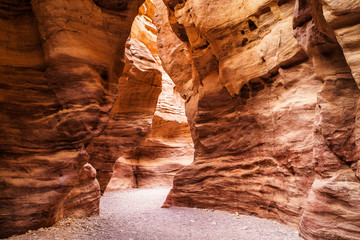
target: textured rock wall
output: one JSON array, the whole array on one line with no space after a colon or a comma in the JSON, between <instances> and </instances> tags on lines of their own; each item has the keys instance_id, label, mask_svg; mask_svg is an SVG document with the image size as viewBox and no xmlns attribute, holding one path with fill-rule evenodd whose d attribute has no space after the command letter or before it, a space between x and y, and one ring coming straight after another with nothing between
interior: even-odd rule
<instances>
[{"instance_id":1,"label":"textured rock wall","mask_svg":"<svg viewBox=\"0 0 360 240\"><path fill-rule=\"evenodd\" d=\"M130 188L157 187L171 187L173 182L173 178L177 171L190 164L193 160L194 149L190 133L190 129L185 116L184 107L184 101L178 93L174 92L174 84L167 74L163 71L162 76L162 91L159 96L150 131L142 142L136 147L117 160L114 166L114 172L106 190L111 191Z\"/></svg>"},{"instance_id":2,"label":"textured rock wall","mask_svg":"<svg viewBox=\"0 0 360 240\"><path fill-rule=\"evenodd\" d=\"M190 129L185 114L185 103L176 90L175 85L167 74L163 71L162 91L159 97L156 110L153 119L152 127L144 142L126 157L132 162L137 162L136 174L138 187L171 187L173 183L173 178L175 173L192 162L194 157L194 148L190 133Z\"/></svg>"},{"instance_id":3,"label":"textured rock wall","mask_svg":"<svg viewBox=\"0 0 360 240\"><path fill-rule=\"evenodd\" d=\"M43 226L48 226L65 216L78 215L82 213L72 211L80 201L87 215L98 213L99 186L94 176L94 169L87 163L90 159L85 147L92 138L102 132L108 120L109 112L117 95L117 81L123 70L123 55L125 42L129 34L132 22L142 1L73 1L59 0L7 1L0 1L0 86L0 162L0 219L1 237L7 236Z\"/></svg>"},{"instance_id":4,"label":"textured rock wall","mask_svg":"<svg viewBox=\"0 0 360 240\"><path fill-rule=\"evenodd\" d=\"M117 119L116 122L120 127L123 121L127 121L126 128L133 129L139 126L130 123L134 121L128 117L135 112L131 108L146 105L147 109L139 111L140 122L148 123L140 136L132 143L119 141L119 137L124 136L124 130L115 132L111 125L100 138L105 138L107 133L115 135L114 144L105 151L97 146L93 147L103 155L95 158L102 162L105 154L112 155L109 159L111 164L116 160L112 174L112 164L108 165L107 173L111 179L108 185L104 184L107 191L139 187L171 187L174 175L179 170L193 161L193 146L188 123L184 111L185 103L177 91L173 82L163 69L158 57L157 38L157 31L153 22L155 6L151 0L147 0L140 9L138 15L135 19L131 30L129 43L133 51L126 54L127 58L132 58L128 64L140 68L148 67L143 72L155 71L161 78L161 90L159 97L152 95L150 100L147 96L151 89L141 87L139 92L130 94L124 95L123 99L118 101L113 111L117 111L117 107L125 109L130 113L124 114L124 119ZM129 71L125 68L124 75L130 76L126 79L136 87L146 81L150 86L154 84L149 74L141 77L138 72ZM152 65L142 63L145 59L152 59ZM110 153L115 150L115 145L123 150L114 153ZM107 168L99 167L101 174ZM128 140L131 134L125 132ZM147 106L151 102L151 110ZM142 114L147 111L149 115ZM155 93L159 94L159 88ZM140 100L134 102L135 98Z\"/></svg>"},{"instance_id":5,"label":"textured rock wall","mask_svg":"<svg viewBox=\"0 0 360 240\"><path fill-rule=\"evenodd\" d=\"M129 170L128 175L122 181L131 181L136 174L136 186L152 186L155 181L158 186L169 185L176 171L193 160L193 149L189 129L183 110L185 101L177 95L172 82L160 65L156 43L156 29L152 22L155 7L152 1L130 1L69 1L65 0L27 1L0 1L0 54L1 90L0 99L0 132L1 179L0 216L1 237L52 224L65 216L88 216L98 214L100 193L104 191L112 175L114 162L128 151L128 163L136 160L136 164L124 164L117 174L123 176ZM164 92L158 102L160 91ZM128 40L131 25L133 29Z\"/></svg>"},{"instance_id":6,"label":"textured rock wall","mask_svg":"<svg viewBox=\"0 0 360 240\"><path fill-rule=\"evenodd\" d=\"M211 208L239 212L277 220L299 228L306 239L358 239L360 233L358 207L359 176L358 161L358 107L359 91L358 86L359 8L357 0L344 2L307 0L289 1L175 1L159 1L155 19L158 30L159 53L165 68L186 100L186 111L189 121L195 146L195 161L176 175L173 187L164 206L185 206Z\"/></svg>"},{"instance_id":7,"label":"textured rock wall","mask_svg":"<svg viewBox=\"0 0 360 240\"><path fill-rule=\"evenodd\" d=\"M181 101L168 92L177 92L186 102L186 112L195 146L195 161L176 175L173 188L163 206L185 206L211 208L239 212L277 220L299 228L305 239L360 239L359 108L359 31L360 1L302 0L221 1L217 0L155 0L156 13L150 0L140 10L140 16L135 20L134 31L124 48L133 21L143 1L63 0L2 0L0 4L0 207L0 238L51 224L65 216L97 215L100 190L104 191L111 177L114 162L122 156L115 166L115 175L126 176L128 186L152 186L152 179L167 185L174 172L190 160L191 146L183 114L178 107ZM161 56L164 69L169 73L176 86L162 72L157 55ZM150 21L154 16L158 33L157 47L155 29ZM165 158L173 158L173 162L165 163ZM162 89L167 91L157 99Z\"/></svg>"},{"instance_id":8,"label":"textured rock wall","mask_svg":"<svg viewBox=\"0 0 360 240\"><path fill-rule=\"evenodd\" d=\"M119 96L115 103L111 113L107 128L100 136L95 138L87 148L91 158L91 163L98 171L98 178L101 188L102 193L111 179L114 162L125 153L133 149L141 142L142 142L151 129L152 119L156 108L157 98L161 91L161 84L162 76L156 61L144 44L134 38L127 42L126 56L126 63L124 73L119 81Z\"/></svg>"},{"instance_id":9,"label":"textured rock wall","mask_svg":"<svg viewBox=\"0 0 360 240\"><path fill-rule=\"evenodd\" d=\"M360 193L359 168L359 135L359 109L358 68L358 62L355 57L358 46L359 39L354 38L354 30L359 28L360 19L352 16L359 16L359 3L349 1L345 8L334 1L324 1L323 5L314 0L307 2L297 2L295 9L294 20L295 36L311 58L317 74L323 82L323 86L317 97L316 115L314 141L313 162L315 171L320 175L313 183L300 224L301 235L308 239L360 239L360 229L359 199ZM344 31L349 33L343 35Z\"/></svg>"}]
</instances>

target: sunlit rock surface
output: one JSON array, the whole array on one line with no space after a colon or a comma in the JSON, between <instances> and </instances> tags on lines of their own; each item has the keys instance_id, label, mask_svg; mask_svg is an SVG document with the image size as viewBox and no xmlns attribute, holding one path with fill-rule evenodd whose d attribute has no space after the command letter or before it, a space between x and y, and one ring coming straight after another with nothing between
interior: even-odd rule
<instances>
[{"instance_id":1,"label":"sunlit rock surface","mask_svg":"<svg viewBox=\"0 0 360 240\"><path fill-rule=\"evenodd\" d=\"M156 107L158 97L161 91L161 87L162 75L157 63L150 52L143 43L135 39L130 39L126 45L127 47L125 56L126 62L123 74L119 80L119 96L114 104L107 127L101 135L95 138L87 148L91 158L90 162L98 171L98 179L101 187L101 191L103 192L111 178L114 164L117 159L127 152L131 150L144 140L145 136L150 132L152 120Z\"/></svg>"},{"instance_id":2,"label":"sunlit rock surface","mask_svg":"<svg viewBox=\"0 0 360 240\"><path fill-rule=\"evenodd\" d=\"M155 1L159 6L155 14L155 20L159 33L158 45L160 49L159 53L164 65L186 102L186 109L195 145L195 161L176 175L173 188L164 206L185 206L211 208L239 212L277 220L300 229L302 235L309 239L356 239L360 237L360 216L356 209L360 189L358 156L358 101L359 97L358 76L359 7L357 1L338 2L325 0L322 5L316 1L207 1L166 1ZM177 66L190 66L181 71L182 79L177 81L179 75ZM341 207L341 213L336 212Z\"/></svg>"},{"instance_id":3,"label":"sunlit rock surface","mask_svg":"<svg viewBox=\"0 0 360 240\"><path fill-rule=\"evenodd\" d=\"M358 85L360 84L360 38L359 34L360 28L360 2L356 0L350 0L346 1L324 0L322 8L324 17L326 21L333 30L340 45L345 56L347 62L351 70L352 74Z\"/></svg>"},{"instance_id":4,"label":"sunlit rock surface","mask_svg":"<svg viewBox=\"0 0 360 240\"><path fill-rule=\"evenodd\" d=\"M107 179L111 176L111 180L108 185L104 185L107 191L111 191L130 188L153 187L171 187L175 173L193 161L194 150L189 127L185 113L185 102L180 96L175 85L167 74L162 68L158 55L156 28L153 22L155 7L153 1L147 0L139 10L139 14L135 19L131 31L129 43L132 50L125 56L132 57L128 64L140 68L146 65L141 61L152 58L154 65L148 65L147 72L156 71L161 77L160 89L154 91L143 86L144 82L152 86L155 84L150 75L144 76L138 76L136 71L128 71L126 67L123 74L128 76L127 82L133 82L134 88L138 89L137 94L127 92L116 104L129 112L122 118L115 121L119 127L127 121L126 130L122 129L123 133L114 130L111 123L100 139L112 134L114 144L107 149L93 148L101 151L101 157L95 157L101 162L107 158L113 163L116 159L112 175L110 169L99 167L100 171L99 176L106 169ZM136 123L147 123L140 136L133 140L132 136L137 135L127 133L131 129L139 128ZM131 110L143 105L148 107L138 112L139 119L134 123L134 119L130 118L135 111ZM124 133L126 134L126 141L119 140ZM116 153L111 153L116 147L121 150ZM160 95L153 94L149 96L150 91L159 94L159 90L161 91ZM129 87L119 87L120 88L129 89ZM115 107L113 112L119 110ZM146 105L151 103L150 108ZM150 113L146 116L144 112ZM112 154L112 158L107 157ZM131 80L136 78L137 81Z\"/></svg>"},{"instance_id":5,"label":"sunlit rock surface","mask_svg":"<svg viewBox=\"0 0 360 240\"><path fill-rule=\"evenodd\" d=\"M342 27L348 30L347 26L358 27L359 21L352 20L352 14L358 15L360 10L353 1L348 1L349 6L342 10L337 9L338 3L328 1L323 5L315 1L303 2L298 1L296 5L294 15L294 21L295 35L299 42L304 48L311 59L317 74L324 84L318 96L316 111L313 158L313 166L318 176L313 183L300 224L301 235L308 239L360 239L360 214L358 210L360 189L359 172L359 102L358 75L357 64L352 55L356 52L356 45L346 44L354 41L352 34L345 36L338 35L339 25L335 24L341 17L331 22L328 11L330 6L336 14L348 15L348 19L344 21Z\"/></svg>"},{"instance_id":6,"label":"sunlit rock surface","mask_svg":"<svg viewBox=\"0 0 360 240\"><path fill-rule=\"evenodd\" d=\"M250 1L246 0L161 0L147 1L133 0L82 0L2 0L0 4L0 207L0 238L51 224L65 216L97 215L100 193L108 186L109 190L138 187L168 186L177 170L173 188L164 205L211 208L250 214L277 220L299 229L305 239L360 239L359 87L360 3L356 0L271 0ZM192 161L193 152L189 126L195 149L195 160L190 166L182 168ZM186 106L187 125L182 105Z\"/></svg>"},{"instance_id":7,"label":"sunlit rock surface","mask_svg":"<svg viewBox=\"0 0 360 240\"><path fill-rule=\"evenodd\" d=\"M0 112L0 226L0 236L3 237L44 226L50 226L65 215L72 215L65 207L76 208L73 197L81 191L84 195L89 190L87 199L79 197L78 207L90 210L85 215L96 214L98 210L99 186L91 171L91 176L86 184L81 181L85 165L90 159L85 147L93 137L100 134L106 125L111 107L117 95L117 81L123 70L122 60L126 41L133 21L143 1L122 1L122 7L117 9L119 1L74 1L58 0L8 1L0 1Z\"/></svg>"},{"instance_id":8,"label":"sunlit rock surface","mask_svg":"<svg viewBox=\"0 0 360 240\"><path fill-rule=\"evenodd\" d=\"M150 132L138 146L121 157L116 162L114 166L114 173L106 189L107 191L111 191L130 188L171 187L175 173L192 162L193 158L194 150L189 127L184 110L184 101L176 91L174 92L174 84L166 73L162 72L162 91L159 97L154 115Z\"/></svg>"}]
</instances>

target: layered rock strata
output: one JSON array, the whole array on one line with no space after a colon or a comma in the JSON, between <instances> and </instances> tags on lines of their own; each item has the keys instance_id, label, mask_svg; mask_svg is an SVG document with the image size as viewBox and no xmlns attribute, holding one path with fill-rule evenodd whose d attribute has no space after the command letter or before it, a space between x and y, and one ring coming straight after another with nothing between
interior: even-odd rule
<instances>
[{"instance_id":1,"label":"layered rock strata","mask_svg":"<svg viewBox=\"0 0 360 240\"><path fill-rule=\"evenodd\" d=\"M194 148L190 133L190 129L185 114L185 103L178 93L174 84L168 75L163 71L162 91L159 97L156 110L153 118L152 127L144 142L128 155L126 159L136 163L137 187L171 187L173 183L173 177L182 168L192 163L194 156Z\"/></svg>"},{"instance_id":2,"label":"layered rock strata","mask_svg":"<svg viewBox=\"0 0 360 240\"><path fill-rule=\"evenodd\" d=\"M66 215L72 215L74 205L79 204L89 211L85 215L98 213L99 187L92 167L86 164L90 159L85 147L95 135L99 135L105 128L113 102L117 95L117 81L122 72L124 64L122 60L126 40L129 34L132 22L142 1L68 1L64 0L26 1L1 1L0 6L0 76L0 107L1 111L0 120L0 173L1 179L0 196L0 238L44 226L49 226Z\"/></svg>"},{"instance_id":3,"label":"layered rock strata","mask_svg":"<svg viewBox=\"0 0 360 240\"><path fill-rule=\"evenodd\" d=\"M155 5L151 0L147 0L141 7L132 27L128 44L131 50L126 53L127 63L131 68L126 67L120 82L125 82L133 87L118 87L127 91L120 93L120 97L116 103L111 115L119 114L120 108L123 118L111 118L108 127L102 135L93 142L91 148L99 154L90 154L92 158L91 162L99 169L98 179L102 185L102 190L111 191L130 188L147 187L171 187L173 178L176 172L192 162L194 151L189 127L184 110L184 101L177 91L173 82L162 68L158 55L156 27L153 23ZM137 121L130 117L136 113ZM146 123L146 126L139 126L138 123ZM128 89L137 89L135 93ZM137 127L137 134L132 133ZM157 80L152 80L155 76ZM148 63L151 58L151 64ZM106 147L105 149L99 145ZM152 72L157 74L150 74Z\"/></svg>"},{"instance_id":4,"label":"layered rock strata","mask_svg":"<svg viewBox=\"0 0 360 240\"><path fill-rule=\"evenodd\" d=\"M323 1L323 5L316 1L229 1L166 1L155 1L159 6L155 15L158 29L158 44L164 65L186 102L186 111L189 121L195 146L195 161L176 175L173 187L164 206L184 206L210 208L239 212L277 220L301 229L301 235L309 239L358 239L360 234L358 209L359 173L358 166L358 107L359 90L357 85L358 71L357 61L358 39L355 35L359 25L358 19L359 9L356 2L352 1L348 4Z\"/></svg>"},{"instance_id":5,"label":"layered rock strata","mask_svg":"<svg viewBox=\"0 0 360 240\"><path fill-rule=\"evenodd\" d=\"M354 56L358 48L356 43L359 39L354 38L354 29L359 28L360 19L354 17L360 14L360 4L349 2L349 6L343 7L332 1L325 1L323 6L316 1L299 2L295 6L294 23L295 35L298 40L312 60L315 69L323 84L321 91L317 93L316 119L314 123L315 127L313 158L313 168L319 175L312 185L300 224L301 235L308 239L360 239L360 221L359 204L360 198L359 163L359 101L358 62Z\"/></svg>"},{"instance_id":6,"label":"layered rock strata","mask_svg":"<svg viewBox=\"0 0 360 240\"><path fill-rule=\"evenodd\" d=\"M124 72L119 81L119 96L115 103L110 115L110 119L106 129L100 136L93 139L87 149L91 157L90 163L98 170L98 179L103 193L112 176L114 163L117 159L137 146L141 143L150 131L153 117L156 107L158 97L161 91L162 82L162 75L157 63L150 52L142 42L131 38L127 43L127 47L125 56L126 62Z\"/></svg>"},{"instance_id":7,"label":"layered rock strata","mask_svg":"<svg viewBox=\"0 0 360 240\"><path fill-rule=\"evenodd\" d=\"M194 150L189 127L184 110L184 101L176 91L174 84L167 74L163 71L162 76L162 91L159 97L154 115L152 119L152 123L150 131L142 142L136 147L117 160L114 166L114 172L106 190L111 191L130 188L171 187L173 182L173 177L179 170L188 165L193 161Z\"/></svg>"},{"instance_id":8,"label":"layered rock strata","mask_svg":"<svg viewBox=\"0 0 360 240\"><path fill-rule=\"evenodd\" d=\"M301 235L307 239L360 239L359 203L360 199L359 126L359 33L360 6L358 1L310 0L236 1L202 0L155 0L156 13L150 0L145 2L133 26L134 30L125 47L132 23L143 1L63 0L2 0L0 4L0 110L0 223L0 238L51 224L65 216L97 215L100 190L104 191L111 177L115 160L115 176L126 176L122 186L153 186L154 181L167 185L175 171L179 170L191 155L191 146L183 113L178 107L181 101L176 97L165 94L158 96L162 90L177 92L186 102L186 112L195 146L195 161L176 175L173 188L164 205L211 208L244 213L277 220L300 229ZM163 74L157 54L161 56L164 69L169 73L176 86ZM157 26L158 40L152 23L153 16Z\"/></svg>"}]
</instances>

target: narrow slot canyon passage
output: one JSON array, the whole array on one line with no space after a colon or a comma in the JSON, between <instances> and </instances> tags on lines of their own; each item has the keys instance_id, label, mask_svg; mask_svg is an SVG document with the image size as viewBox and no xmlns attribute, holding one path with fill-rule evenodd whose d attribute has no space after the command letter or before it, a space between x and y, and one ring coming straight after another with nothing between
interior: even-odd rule
<instances>
[{"instance_id":1,"label":"narrow slot canyon passage","mask_svg":"<svg viewBox=\"0 0 360 240\"><path fill-rule=\"evenodd\" d=\"M100 209L100 216L98 217L75 219L65 219L56 224L52 227L29 232L24 235L16 236L9 238L9 240L33 240L37 239L70 240L86 240L90 239L97 240L107 239L112 240L179 240L200 239L217 240L221 239L232 240L296 240L301 239L296 230L276 222L250 216L231 214L227 212L210 210L178 207L168 208L161 208L162 205L170 189L166 188L159 188L155 189L133 189L114 192L108 192L101 198Z\"/></svg>"},{"instance_id":2,"label":"narrow slot canyon passage","mask_svg":"<svg viewBox=\"0 0 360 240\"><path fill-rule=\"evenodd\" d=\"M0 238L28 240L68 239L91 240L114 239L135 240L250 239L360 240L360 0L123 0L0 0Z\"/></svg>"}]
</instances>

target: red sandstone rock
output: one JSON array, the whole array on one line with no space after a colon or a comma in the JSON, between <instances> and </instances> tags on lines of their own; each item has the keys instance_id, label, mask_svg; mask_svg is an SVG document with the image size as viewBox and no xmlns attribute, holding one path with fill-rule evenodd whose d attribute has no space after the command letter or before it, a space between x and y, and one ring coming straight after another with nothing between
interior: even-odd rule
<instances>
[{"instance_id":1,"label":"red sandstone rock","mask_svg":"<svg viewBox=\"0 0 360 240\"><path fill-rule=\"evenodd\" d=\"M354 240L360 238L360 234L359 230L360 220L359 215L360 209L359 180L350 169L342 170L336 172L333 177L325 179L315 179L308 197L308 201L300 224L301 234L306 239L350 239Z\"/></svg>"},{"instance_id":2,"label":"red sandstone rock","mask_svg":"<svg viewBox=\"0 0 360 240\"><path fill-rule=\"evenodd\" d=\"M149 1L141 9L135 24L137 28L127 46L126 65L122 59L131 24L142 1L52 1L5 1L0 2L0 110L0 184L0 219L1 237L52 224L63 217L98 213L99 187L104 190L111 176L114 162L127 152L115 165L115 175L128 178L123 186L151 186L149 178L167 184L172 171L179 169L188 158L190 147L188 137L179 143L178 136L185 133L186 123L178 119L181 114L173 114L175 104L170 107L156 102L163 79L156 54L160 54L164 68L176 84L176 90L186 101L186 111L195 145L195 161L176 175L173 188L164 206L185 206L211 208L239 212L277 220L298 228L306 239L359 239L360 226L359 205L360 178L359 143L359 40L358 36L360 13L358 1L308 0L262 1L163 0L155 0L158 9L155 14ZM158 31L158 49L154 45L155 29L148 21L154 16ZM163 159L181 155L173 164L164 163ZM112 107L118 88L120 92L116 104ZM96 181L93 167L99 170ZM156 177L155 170L163 173Z\"/></svg>"},{"instance_id":3,"label":"red sandstone rock","mask_svg":"<svg viewBox=\"0 0 360 240\"><path fill-rule=\"evenodd\" d=\"M171 187L175 173L192 162L194 157L194 148L187 119L185 115L185 102L176 91L175 85L167 74L163 71L162 91L159 97L156 110L153 119L151 131L146 138L131 154L130 159L135 157L137 161L137 175L139 187Z\"/></svg>"},{"instance_id":4,"label":"red sandstone rock","mask_svg":"<svg viewBox=\"0 0 360 240\"><path fill-rule=\"evenodd\" d=\"M108 191L137 187L171 187L175 173L193 161L193 146L189 126L186 119L184 109L184 101L178 93L174 92L174 84L166 73L162 72L162 91L159 97L154 115L150 132L142 142L138 146L116 161L114 168L114 174L106 189Z\"/></svg>"},{"instance_id":5,"label":"red sandstone rock","mask_svg":"<svg viewBox=\"0 0 360 240\"><path fill-rule=\"evenodd\" d=\"M232 1L225 4L220 1L189 1L164 1L168 8L158 7L156 22L160 33L158 43L163 48L159 52L165 68L172 78L176 79L177 72L172 70L179 65L191 65L192 72L176 83L179 89L191 89L186 96L186 110L195 144L195 161L176 175L173 188L164 206L185 206L210 208L234 211L275 219L296 227L301 220L300 233L308 239L326 239L330 238L349 239L359 238L359 216L346 206L357 206L358 175L358 110L359 90L355 82L358 70L356 52L358 40L355 36L358 25L358 3L341 4L326 0L323 7L314 1ZM321 207L321 201L332 202L334 206L341 206L342 210L339 231L332 229L336 207L328 206ZM173 41L178 32L165 36L163 30L174 28L174 20L186 30L187 40L181 37ZM182 45L189 46L191 55L177 49ZM328 184L336 186L329 192L324 192ZM355 193L347 195L341 194L343 190L347 192L351 188ZM352 180L348 185L343 181L347 177ZM326 18L322 16L322 7ZM336 177L341 173L342 179Z\"/></svg>"},{"instance_id":6,"label":"red sandstone rock","mask_svg":"<svg viewBox=\"0 0 360 240\"><path fill-rule=\"evenodd\" d=\"M99 211L95 204L99 196L95 193L99 190L96 180L92 179L86 184L79 182L79 173L89 158L84 146L95 136L101 133L106 125L112 104L117 94L117 81L122 72L123 64L121 59L124 51L124 46L133 20L142 1L121 1L124 8L112 9L120 2L103 2L81 1L54 1L50 0L40 1L14 1L1 1L0 6L0 85L0 156L1 160L0 169L0 223L0 238L44 226L49 226L63 217L64 210L68 216L73 210L63 208L64 200L73 209L81 207L92 210L89 214ZM89 191L88 199L82 203L83 196L78 198L79 202L73 201L73 197L83 190Z\"/></svg>"},{"instance_id":7,"label":"red sandstone rock","mask_svg":"<svg viewBox=\"0 0 360 240\"><path fill-rule=\"evenodd\" d=\"M325 0L322 7L323 13L325 19L333 30L345 56L347 62L351 70L353 77L359 86L360 80L360 56L359 58L360 44L359 32L360 28L360 1L348 1L344 2L332 0Z\"/></svg>"},{"instance_id":8,"label":"red sandstone rock","mask_svg":"<svg viewBox=\"0 0 360 240\"><path fill-rule=\"evenodd\" d=\"M312 185L300 226L301 235L308 239L358 239L360 235L360 215L357 210L351 208L358 205L360 190L360 182L358 176L358 161L359 157L358 138L358 105L360 92L356 83L356 77L353 73L357 66L353 61L351 67L344 54L347 50L343 50L337 40L332 24L327 23L322 12L325 7L314 1L309 1L302 5L298 3L295 13L295 19L301 18L305 19L295 25L295 35L313 61L315 70L324 83L323 87L319 93L317 102L314 140L315 144L313 154L314 169L320 176ZM311 19L302 17L305 8L310 9Z\"/></svg>"},{"instance_id":9,"label":"red sandstone rock","mask_svg":"<svg viewBox=\"0 0 360 240\"><path fill-rule=\"evenodd\" d=\"M70 192L67 196L64 205L64 217L78 217L98 215L99 213L100 195L101 197L99 183L96 179L96 170L87 162L82 168L79 173L79 182Z\"/></svg>"},{"instance_id":10,"label":"red sandstone rock","mask_svg":"<svg viewBox=\"0 0 360 240\"><path fill-rule=\"evenodd\" d=\"M107 127L103 133L98 137L94 138L87 149L91 158L90 162L98 171L98 178L101 188L103 193L111 178L114 164L116 160L124 154L137 146L145 137L150 131L153 116L156 108L157 98L161 91L161 73L157 63L150 52L144 44L135 39L130 39L127 43L126 56L126 62L123 75L119 80L119 96L114 104Z\"/></svg>"},{"instance_id":11,"label":"red sandstone rock","mask_svg":"<svg viewBox=\"0 0 360 240\"><path fill-rule=\"evenodd\" d=\"M170 74L172 79L176 86L177 90L184 99L186 99L191 96L193 87L192 78L192 65L190 60L191 54L188 44L186 42L182 42L174 32L173 33L172 27L168 20L167 10L162 0L155 0L156 8L154 22L157 28L158 32L157 44L163 65L164 69Z\"/></svg>"},{"instance_id":12,"label":"red sandstone rock","mask_svg":"<svg viewBox=\"0 0 360 240\"><path fill-rule=\"evenodd\" d=\"M185 115L184 106L184 101L176 90L175 85L170 78L164 71L161 66L154 64L146 71L156 71L160 70L162 78L161 91L158 100L155 94L152 99L145 98L150 91L140 87L141 91L136 95L140 102L131 102L125 107L123 106L129 97L127 94L122 100L117 102L121 108L128 109L133 109L135 105L138 107L152 101L151 110L147 116L143 114L137 122L141 124L141 120L148 123L148 127L144 133L146 136L139 138L131 144L128 142L123 143L117 139L113 140L117 147L123 150L111 153L116 147L112 146L106 154L99 158L99 162L103 162L104 159L111 159L116 160L112 177L108 185L104 184L107 191L112 191L122 189L137 187L168 187L172 186L172 181L176 172L185 166L191 163L193 159L193 146L188 123ZM139 68L144 65L142 61L149 58L150 52L155 60L158 60L158 49L156 45L156 28L153 23L155 6L153 2L149 0L144 3L140 9L139 14L135 19L132 27L130 44L133 50L128 57L133 56L129 63L134 65ZM130 79L140 79L137 81L147 82L151 85L153 80L150 76L139 77L137 71L127 72L125 67L124 75L128 75ZM112 169L103 168L101 164L98 168L101 174L105 169L110 173ZM114 129L105 130L105 134L111 135L110 131L114 131ZM139 126L129 124L127 128L135 128ZM121 125L122 120L118 120L116 124ZM139 83L134 82L134 86L138 87ZM148 51L142 49L145 45ZM109 158L110 153L114 155ZM154 100L158 102L154 105ZM111 175L107 174L107 179ZM140 41L144 46L138 43ZM93 149L99 149L97 146ZM143 112L147 112L146 108ZM111 167L111 163L107 166Z\"/></svg>"}]
</instances>

